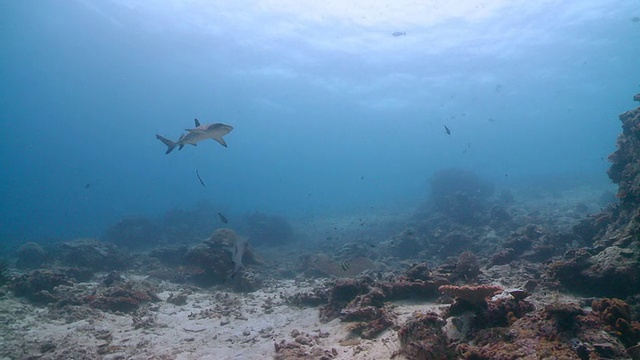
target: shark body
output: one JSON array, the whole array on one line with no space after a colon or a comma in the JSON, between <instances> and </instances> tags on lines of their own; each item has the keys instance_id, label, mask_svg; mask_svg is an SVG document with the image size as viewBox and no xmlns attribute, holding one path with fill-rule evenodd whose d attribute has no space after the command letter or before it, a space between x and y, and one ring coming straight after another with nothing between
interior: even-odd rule
<instances>
[{"instance_id":1,"label":"shark body","mask_svg":"<svg viewBox=\"0 0 640 360\"><path fill-rule=\"evenodd\" d=\"M233 278L243 266L242 261L245 251L248 245L248 240L240 236L236 241L232 250L231 256L234 267L231 273L230 272L230 277Z\"/></svg>"},{"instance_id":2,"label":"shark body","mask_svg":"<svg viewBox=\"0 0 640 360\"><path fill-rule=\"evenodd\" d=\"M197 146L198 142L209 139L215 140L223 146L227 147L226 141L222 137L233 130L232 126L220 123L205 124L201 125L198 119L195 119L195 128L191 129L184 129L188 132L184 134L176 141L172 141L160 135L156 134L156 138L163 142L167 147L166 154L169 154L176 146L180 150L187 144Z\"/></svg>"}]
</instances>

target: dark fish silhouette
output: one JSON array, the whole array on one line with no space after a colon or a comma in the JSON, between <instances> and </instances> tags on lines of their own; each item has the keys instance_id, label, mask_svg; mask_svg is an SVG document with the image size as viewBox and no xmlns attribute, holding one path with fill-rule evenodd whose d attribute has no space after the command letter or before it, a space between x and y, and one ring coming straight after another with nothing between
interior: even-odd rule
<instances>
[{"instance_id":1,"label":"dark fish silhouette","mask_svg":"<svg viewBox=\"0 0 640 360\"><path fill-rule=\"evenodd\" d=\"M344 270L342 271L346 271L350 269L350 265L347 261L343 261L341 265L341 268Z\"/></svg>"},{"instance_id":2,"label":"dark fish silhouette","mask_svg":"<svg viewBox=\"0 0 640 360\"><path fill-rule=\"evenodd\" d=\"M223 222L224 224L228 224L228 220L224 215L219 212L218 215L222 223Z\"/></svg>"},{"instance_id":3,"label":"dark fish silhouette","mask_svg":"<svg viewBox=\"0 0 640 360\"><path fill-rule=\"evenodd\" d=\"M156 137L164 143L167 147L166 154L169 154L176 146L181 150L186 144L190 144L196 146L198 142L208 139L213 139L225 147L228 147L223 137L224 136L234 129L232 126L220 123L217 123L201 125L198 119L195 119L195 128L191 129L184 129L188 132L182 135L176 142L174 142L157 134Z\"/></svg>"},{"instance_id":4,"label":"dark fish silhouette","mask_svg":"<svg viewBox=\"0 0 640 360\"><path fill-rule=\"evenodd\" d=\"M90 188L91 184L90 183L86 183L84 187L86 189Z\"/></svg>"},{"instance_id":5,"label":"dark fish silhouette","mask_svg":"<svg viewBox=\"0 0 640 360\"><path fill-rule=\"evenodd\" d=\"M198 179L203 187L207 187L206 186L201 177L197 169L195 171Z\"/></svg>"},{"instance_id":6,"label":"dark fish silhouette","mask_svg":"<svg viewBox=\"0 0 640 360\"><path fill-rule=\"evenodd\" d=\"M451 135L451 132L449 128L445 125L444 124L444 128L445 130L447 135Z\"/></svg>"},{"instance_id":7,"label":"dark fish silhouette","mask_svg":"<svg viewBox=\"0 0 640 360\"><path fill-rule=\"evenodd\" d=\"M394 32L393 31L392 36L397 37L402 36L406 36L406 32Z\"/></svg>"}]
</instances>

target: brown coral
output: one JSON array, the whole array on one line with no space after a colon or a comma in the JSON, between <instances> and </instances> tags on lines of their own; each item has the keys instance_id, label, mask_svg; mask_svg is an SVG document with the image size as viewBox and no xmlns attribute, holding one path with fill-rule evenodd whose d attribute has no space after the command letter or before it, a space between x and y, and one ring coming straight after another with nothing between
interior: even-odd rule
<instances>
[{"instance_id":1,"label":"brown coral","mask_svg":"<svg viewBox=\"0 0 640 360\"><path fill-rule=\"evenodd\" d=\"M447 285L442 285L437 289L444 294L454 298L463 300L473 304L483 303L487 297L490 297L498 292L503 291L502 287L491 285L479 285L473 286L467 285L463 286Z\"/></svg>"}]
</instances>

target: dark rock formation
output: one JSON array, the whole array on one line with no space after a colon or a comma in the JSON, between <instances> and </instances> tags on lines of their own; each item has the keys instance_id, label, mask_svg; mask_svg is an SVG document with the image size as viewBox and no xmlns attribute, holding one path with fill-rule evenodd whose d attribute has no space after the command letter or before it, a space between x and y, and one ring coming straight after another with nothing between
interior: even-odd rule
<instances>
[{"instance_id":1,"label":"dark rock formation","mask_svg":"<svg viewBox=\"0 0 640 360\"><path fill-rule=\"evenodd\" d=\"M612 181L618 185L618 204L609 206L602 212L589 217L573 228L578 238L591 247L582 251L573 250L562 259L551 264L550 271L567 288L591 295L600 296L626 297L640 292L640 107L620 115L623 132L618 136L617 149L609 158L612 163L608 173Z\"/></svg>"},{"instance_id":2,"label":"dark rock formation","mask_svg":"<svg viewBox=\"0 0 640 360\"><path fill-rule=\"evenodd\" d=\"M128 264L131 264L131 258L123 252L118 249L114 244L100 242L94 239L77 239L59 244L53 251L54 255L61 265L86 269L93 271L106 271L126 268Z\"/></svg>"}]
</instances>

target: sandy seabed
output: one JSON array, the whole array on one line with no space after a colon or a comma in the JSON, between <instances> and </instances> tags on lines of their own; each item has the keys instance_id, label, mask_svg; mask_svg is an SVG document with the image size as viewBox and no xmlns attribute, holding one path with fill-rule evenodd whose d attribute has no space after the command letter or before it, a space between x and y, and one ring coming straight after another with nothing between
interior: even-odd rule
<instances>
[{"instance_id":1,"label":"sandy seabed","mask_svg":"<svg viewBox=\"0 0 640 360\"><path fill-rule=\"evenodd\" d=\"M346 324L337 319L326 323L320 322L318 308L300 308L286 302L286 298L321 285L321 280L301 282L292 280L278 280L249 295L213 289L202 289L165 282L160 283L160 301L148 304L133 314L104 312L79 305L71 312L53 308L33 305L8 293L0 301L0 338L1 342L0 359L263 359L276 357L275 344L283 341L300 344L315 353L330 352L333 359L373 359L390 358L399 347L396 331L388 330L373 340L363 340L350 334ZM418 311L434 310L435 304L398 304L394 311L400 321ZM185 305L175 305L166 301L173 293L189 293ZM136 276L126 276L130 279L144 279Z\"/></svg>"}]
</instances>

